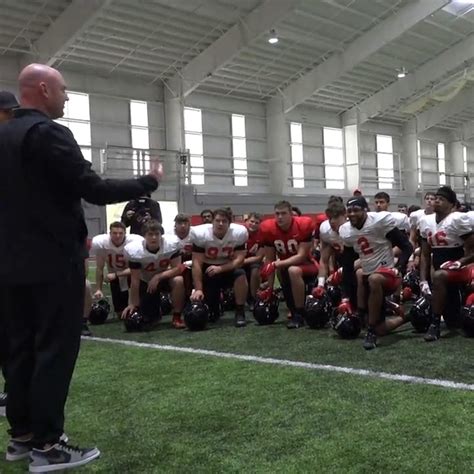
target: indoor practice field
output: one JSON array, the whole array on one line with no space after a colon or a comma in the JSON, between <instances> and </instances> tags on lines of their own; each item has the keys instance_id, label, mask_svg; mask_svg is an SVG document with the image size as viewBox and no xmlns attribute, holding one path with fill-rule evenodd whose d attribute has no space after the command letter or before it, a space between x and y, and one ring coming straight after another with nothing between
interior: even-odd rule
<instances>
[{"instance_id":1,"label":"indoor practice field","mask_svg":"<svg viewBox=\"0 0 474 474\"><path fill-rule=\"evenodd\" d=\"M409 324L381 341L381 350L368 353L361 349L361 340L340 341L331 329L288 331L284 325L283 311L275 325L262 327L252 323L242 330L234 329L230 313L204 332L177 331L171 328L169 316L165 316L156 331L129 335L118 320L92 327L95 337L168 346L166 351L156 347L131 347L119 343L84 340L68 403L66 432L79 442L93 438L104 452L100 462L81 468L85 472L121 473L126 472L314 472L315 466L319 472L472 472L474 468L473 436L474 416L473 406L474 374L472 341L454 333L429 351L419 335L413 333ZM279 365L276 361L242 360L209 354L179 352L177 348L203 349L220 353L237 354L358 369L370 369L372 376L336 372L330 367L325 370ZM381 379L374 372L409 375L424 378L411 383ZM9 465L2 460L0 466L1 473L22 473L27 464ZM441 386L455 382L465 384L451 388L425 384L423 379L437 379ZM8 441L2 429L2 441Z\"/></svg>"}]
</instances>

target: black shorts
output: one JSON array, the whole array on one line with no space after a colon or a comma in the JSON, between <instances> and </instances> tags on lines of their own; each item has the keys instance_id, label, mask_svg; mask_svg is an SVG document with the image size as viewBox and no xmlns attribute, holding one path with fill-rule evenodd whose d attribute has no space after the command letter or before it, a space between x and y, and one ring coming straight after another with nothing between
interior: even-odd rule
<instances>
[{"instance_id":1,"label":"black shorts","mask_svg":"<svg viewBox=\"0 0 474 474\"><path fill-rule=\"evenodd\" d=\"M122 291L120 287L120 283L118 278L117 278L111 282L110 281L110 286L113 306L116 313L122 312L128 305L129 297L129 290ZM128 279L128 284L130 287L130 276Z\"/></svg>"},{"instance_id":2,"label":"black shorts","mask_svg":"<svg viewBox=\"0 0 474 474\"><path fill-rule=\"evenodd\" d=\"M213 277L206 276L205 270L211 265L207 264L203 264L203 289L205 300L212 312L217 311L220 303L220 294L221 290L233 287L235 281L241 276L245 275L245 271L241 268L219 274Z\"/></svg>"}]
</instances>

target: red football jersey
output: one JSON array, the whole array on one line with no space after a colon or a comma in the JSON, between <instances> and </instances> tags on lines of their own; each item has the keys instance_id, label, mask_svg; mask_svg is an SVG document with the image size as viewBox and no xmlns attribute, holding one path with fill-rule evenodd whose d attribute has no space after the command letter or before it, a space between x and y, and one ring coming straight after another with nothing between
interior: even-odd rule
<instances>
[{"instance_id":1,"label":"red football jersey","mask_svg":"<svg viewBox=\"0 0 474 474\"><path fill-rule=\"evenodd\" d=\"M322 223L323 222L328 219L326 213L320 213L315 216L314 223L314 238L318 240L320 239L320 234L319 230Z\"/></svg>"},{"instance_id":2,"label":"red football jersey","mask_svg":"<svg viewBox=\"0 0 474 474\"><path fill-rule=\"evenodd\" d=\"M254 232L252 232L248 231L249 238L248 239L246 245L247 253L247 257L251 257L256 256L261 240L261 234L259 229L258 231Z\"/></svg>"},{"instance_id":3,"label":"red football jersey","mask_svg":"<svg viewBox=\"0 0 474 474\"><path fill-rule=\"evenodd\" d=\"M295 216L289 229L285 232L278 226L275 219L269 219L263 222L260 228L262 244L266 246L273 246L276 250L278 257L283 260L297 254L298 250L298 244L304 242L310 242L314 229L314 223L310 217L303 216L297 217Z\"/></svg>"}]
</instances>

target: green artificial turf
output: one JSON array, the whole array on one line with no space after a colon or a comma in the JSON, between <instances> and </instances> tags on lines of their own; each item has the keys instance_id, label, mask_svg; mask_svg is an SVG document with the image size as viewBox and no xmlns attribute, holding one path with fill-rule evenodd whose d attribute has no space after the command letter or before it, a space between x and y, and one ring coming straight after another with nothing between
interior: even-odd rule
<instances>
[{"instance_id":1,"label":"green artificial turf","mask_svg":"<svg viewBox=\"0 0 474 474\"><path fill-rule=\"evenodd\" d=\"M68 400L66 430L72 441L82 444L96 443L103 453L101 459L77 471L108 473L344 473L390 472L465 473L474 471L474 396L472 392L409 384L289 367L274 366L205 356L109 345L91 341L84 341ZM330 336L301 330L290 334L283 326L271 328L249 328L239 331L227 327L198 334L163 329L140 338L192 345L223 346L226 339L230 350L250 351L252 347L265 355L283 355L294 358L318 360L325 355L321 350L330 343L338 345L341 354L352 353L353 364L395 358L389 354L397 346L400 358L414 362L405 372L416 367L415 356L405 359L399 343L381 347L370 355L363 353L358 342L348 344L333 340ZM0 460L0 473L26 473L27 462L9 464ZM450 343L460 353L459 340L449 340L429 349L441 355L449 352L437 348ZM96 329L96 333L121 333L117 325L110 324ZM5 420L0 418L2 445L6 444ZM409 345L413 348L418 342L410 338ZM273 354L264 354L265 346ZM244 332L250 340L245 344ZM277 350L283 340L288 342Z\"/></svg>"}]
</instances>

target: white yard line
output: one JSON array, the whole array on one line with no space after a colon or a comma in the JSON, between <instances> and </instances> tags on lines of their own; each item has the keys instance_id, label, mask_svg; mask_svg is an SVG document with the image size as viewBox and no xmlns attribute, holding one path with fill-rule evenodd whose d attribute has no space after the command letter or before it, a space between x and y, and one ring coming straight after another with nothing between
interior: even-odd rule
<instances>
[{"instance_id":1,"label":"white yard line","mask_svg":"<svg viewBox=\"0 0 474 474\"><path fill-rule=\"evenodd\" d=\"M440 379L435 379L401 374L397 374L364 369L360 369L324 364L320 364L271 358L249 355L245 355L209 350L158 344L152 343L144 343L128 340L124 340L108 338L91 337L87 337L83 339L99 342L133 347L185 353L252 362L281 366L303 368L313 370L341 373L401 382L423 385L430 385L453 389L474 391L474 384L471 384Z\"/></svg>"}]
</instances>

